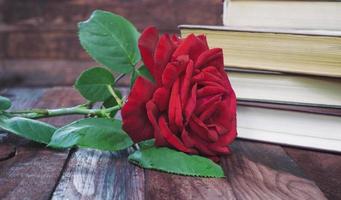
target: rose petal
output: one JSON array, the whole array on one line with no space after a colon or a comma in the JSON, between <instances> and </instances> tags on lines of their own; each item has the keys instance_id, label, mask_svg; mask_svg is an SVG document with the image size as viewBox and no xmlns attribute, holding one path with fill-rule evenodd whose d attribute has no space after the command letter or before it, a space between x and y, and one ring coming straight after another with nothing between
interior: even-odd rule
<instances>
[{"instance_id":1,"label":"rose petal","mask_svg":"<svg viewBox=\"0 0 341 200\"><path fill-rule=\"evenodd\" d=\"M208 68L205 68L199 73L194 76L193 76L192 80L198 83L198 84L202 84L204 82L208 81L212 82L216 82L216 83L221 85L225 87L227 87L227 84L225 83L227 78L220 75L216 68L215 70L214 68L214 73L211 72L213 71L209 71L210 67L206 67ZM217 73L219 74L216 74Z\"/></svg>"},{"instance_id":2,"label":"rose petal","mask_svg":"<svg viewBox=\"0 0 341 200\"><path fill-rule=\"evenodd\" d=\"M180 44L181 40L176 34L173 34L171 37L172 42L177 46Z\"/></svg>"},{"instance_id":3,"label":"rose petal","mask_svg":"<svg viewBox=\"0 0 341 200\"><path fill-rule=\"evenodd\" d=\"M203 35L198 35L197 38L201 40L204 45L205 45L206 49L210 49L209 48L207 41L206 35L205 35L201 34Z\"/></svg>"},{"instance_id":4,"label":"rose petal","mask_svg":"<svg viewBox=\"0 0 341 200\"><path fill-rule=\"evenodd\" d=\"M193 111L194 111L197 104L196 103L197 99L196 95L197 89L197 84L194 84L191 90L191 95L187 101L185 109L185 113L183 114L185 114L186 122L188 122L192 115Z\"/></svg>"},{"instance_id":5,"label":"rose petal","mask_svg":"<svg viewBox=\"0 0 341 200\"><path fill-rule=\"evenodd\" d=\"M209 129L214 128L216 130L219 135L223 135L227 133L225 132L229 131L224 127L220 125L216 124L210 124L207 126Z\"/></svg>"},{"instance_id":6,"label":"rose petal","mask_svg":"<svg viewBox=\"0 0 341 200\"><path fill-rule=\"evenodd\" d=\"M187 64L189 61L189 59L187 55L183 55L185 56L179 56L176 60L172 62L167 64L163 72L162 77L162 82L163 86L168 88L172 86L176 79L180 77L180 74L186 70Z\"/></svg>"},{"instance_id":7,"label":"rose petal","mask_svg":"<svg viewBox=\"0 0 341 200\"><path fill-rule=\"evenodd\" d=\"M159 34L156 28L154 27L149 27L145 29L144 29L138 41L138 45L143 61L147 68L154 77L155 79L154 61L154 53L157 43L159 39Z\"/></svg>"},{"instance_id":8,"label":"rose petal","mask_svg":"<svg viewBox=\"0 0 341 200\"><path fill-rule=\"evenodd\" d=\"M160 111L161 112L165 111L168 107L169 103L170 89L164 88L165 87L160 87L154 92L153 96L153 100L154 102L157 106Z\"/></svg>"},{"instance_id":9,"label":"rose petal","mask_svg":"<svg viewBox=\"0 0 341 200\"><path fill-rule=\"evenodd\" d=\"M165 139L163 137L160 132L160 127L159 129L158 121L159 113L160 113L153 101L151 99L146 105L147 113L149 120L153 127L153 132L155 140L156 147L157 146L169 146Z\"/></svg>"},{"instance_id":10,"label":"rose petal","mask_svg":"<svg viewBox=\"0 0 341 200\"><path fill-rule=\"evenodd\" d=\"M202 81L198 82L199 85L203 87L206 86L212 86L224 88L222 85L217 82L209 81Z\"/></svg>"},{"instance_id":11,"label":"rose petal","mask_svg":"<svg viewBox=\"0 0 341 200\"><path fill-rule=\"evenodd\" d=\"M197 37L193 34L188 35L185 39L178 47L175 51L173 55L173 58L175 58L181 55L189 55L190 59L194 61L196 61L199 56L204 52L207 50L208 50L207 43L202 41L203 37L199 38Z\"/></svg>"},{"instance_id":12,"label":"rose petal","mask_svg":"<svg viewBox=\"0 0 341 200\"><path fill-rule=\"evenodd\" d=\"M207 157L213 161L213 162L218 163L220 160L221 159L217 156L209 156Z\"/></svg>"},{"instance_id":13,"label":"rose petal","mask_svg":"<svg viewBox=\"0 0 341 200\"><path fill-rule=\"evenodd\" d=\"M186 130L187 129L183 129L182 131L181 138L183 142L185 145L185 146L189 147L189 148L194 146L194 142L192 138L191 138Z\"/></svg>"},{"instance_id":14,"label":"rose petal","mask_svg":"<svg viewBox=\"0 0 341 200\"><path fill-rule=\"evenodd\" d=\"M196 61L195 66L197 68L201 68L207 66L214 66L221 72L225 71L224 70L224 66L223 53L221 48L214 48L206 51L201 54Z\"/></svg>"},{"instance_id":15,"label":"rose petal","mask_svg":"<svg viewBox=\"0 0 341 200\"><path fill-rule=\"evenodd\" d=\"M215 115L215 119L212 120L214 120L216 124L223 126L228 130L226 134L222 135L216 143L221 146L225 146L233 142L237 135L236 122L236 100L234 92L232 92L228 98L224 100L222 104L220 105L219 112Z\"/></svg>"},{"instance_id":16,"label":"rose petal","mask_svg":"<svg viewBox=\"0 0 341 200\"><path fill-rule=\"evenodd\" d=\"M215 132L214 131L210 132L204 123L198 118L194 115L192 115L190 122L189 120L189 125L192 131L190 131L194 133L197 135L201 138L206 141L216 142L218 139L218 134Z\"/></svg>"},{"instance_id":17,"label":"rose petal","mask_svg":"<svg viewBox=\"0 0 341 200\"><path fill-rule=\"evenodd\" d=\"M203 98L197 100L198 102L197 101L198 106L196 107L195 112L196 115L200 115L201 113L205 111L208 106L215 103L216 102L218 102L222 100L222 94L218 94L216 95L215 95Z\"/></svg>"},{"instance_id":18,"label":"rose petal","mask_svg":"<svg viewBox=\"0 0 341 200\"><path fill-rule=\"evenodd\" d=\"M225 134L221 136L220 136L219 140L215 143L220 146L224 146L224 145L226 146L232 143L235 139L237 135L236 124L236 120L233 120L230 124L230 130Z\"/></svg>"},{"instance_id":19,"label":"rose petal","mask_svg":"<svg viewBox=\"0 0 341 200\"><path fill-rule=\"evenodd\" d=\"M212 66L207 66L209 67L206 67L202 70L203 72L209 74L207 75L215 77L219 80L216 82L218 82L226 88L231 88L231 86L229 82L229 80L227 76L227 75L223 69L222 70L218 70L216 67Z\"/></svg>"},{"instance_id":20,"label":"rose petal","mask_svg":"<svg viewBox=\"0 0 341 200\"><path fill-rule=\"evenodd\" d=\"M230 153L230 148L227 146L220 146L214 143L212 143L208 145L208 148L213 151L220 155L225 155Z\"/></svg>"},{"instance_id":21,"label":"rose petal","mask_svg":"<svg viewBox=\"0 0 341 200\"><path fill-rule=\"evenodd\" d=\"M201 154L207 156L216 156L216 153L214 152L208 148L208 142L207 142L194 134L190 133L189 132L190 138L191 136L193 143L194 141L194 146L200 153Z\"/></svg>"},{"instance_id":22,"label":"rose petal","mask_svg":"<svg viewBox=\"0 0 341 200\"><path fill-rule=\"evenodd\" d=\"M226 88L219 86L221 87L213 86L207 86L203 87L197 90L197 97L200 98L204 97L209 96L220 94L224 94L227 93L227 89L224 89Z\"/></svg>"},{"instance_id":23,"label":"rose petal","mask_svg":"<svg viewBox=\"0 0 341 200\"><path fill-rule=\"evenodd\" d=\"M182 108L181 105L179 93L180 80L178 78L173 85L169 102L168 114L169 124L171 128L172 131L177 132L178 130L182 130L183 126Z\"/></svg>"},{"instance_id":24,"label":"rose petal","mask_svg":"<svg viewBox=\"0 0 341 200\"><path fill-rule=\"evenodd\" d=\"M217 112L219 108L218 106L219 106L221 102L217 101L219 102L215 102L207 106L205 110L200 114L199 118L201 121L205 121L209 118L215 113Z\"/></svg>"},{"instance_id":25,"label":"rose petal","mask_svg":"<svg viewBox=\"0 0 341 200\"><path fill-rule=\"evenodd\" d=\"M188 153L196 153L196 151L194 149L188 148L180 141L178 137L175 136L169 128L167 124L166 120L164 116L161 116L159 119L159 123L160 131L163 136L169 144L173 146L175 148L183 152Z\"/></svg>"},{"instance_id":26,"label":"rose petal","mask_svg":"<svg viewBox=\"0 0 341 200\"><path fill-rule=\"evenodd\" d=\"M134 142L138 142L143 140L153 138L153 129L150 123L147 114L146 107L146 102L151 98L154 91L155 87L151 82L139 76L136 80L134 85L130 93L127 103L124 104L122 111L123 129L127 132Z\"/></svg>"},{"instance_id":27,"label":"rose petal","mask_svg":"<svg viewBox=\"0 0 341 200\"><path fill-rule=\"evenodd\" d=\"M235 119L236 115L236 98L235 94L232 89L231 90L226 97L222 100L220 105L219 106L219 112L217 112L214 119L213 120L218 124L220 124L226 127L227 126L229 126L232 120ZM227 127L228 129L230 128L228 127Z\"/></svg>"},{"instance_id":28,"label":"rose petal","mask_svg":"<svg viewBox=\"0 0 341 200\"><path fill-rule=\"evenodd\" d=\"M168 34L165 34L161 36L155 50L154 59L155 64L153 67L155 68L153 69L154 73L153 76L159 86L162 82L162 74L165 67L170 61L171 59L171 57L176 47L174 43L171 40Z\"/></svg>"},{"instance_id":29,"label":"rose petal","mask_svg":"<svg viewBox=\"0 0 341 200\"><path fill-rule=\"evenodd\" d=\"M217 79L222 79L226 77L222 75L225 75L225 72L221 73L221 70L220 72L218 68L217 70L217 67L209 65L208 66L203 68L202 71L205 72L209 73L217 77L219 78Z\"/></svg>"},{"instance_id":30,"label":"rose petal","mask_svg":"<svg viewBox=\"0 0 341 200\"><path fill-rule=\"evenodd\" d=\"M181 86L180 94L181 98L182 107L184 107L186 105L190 87L192 75L193 75L194 65L192 60L190 60L186 68L185 76L184 77Z\"/></svg>"}]
</instances>

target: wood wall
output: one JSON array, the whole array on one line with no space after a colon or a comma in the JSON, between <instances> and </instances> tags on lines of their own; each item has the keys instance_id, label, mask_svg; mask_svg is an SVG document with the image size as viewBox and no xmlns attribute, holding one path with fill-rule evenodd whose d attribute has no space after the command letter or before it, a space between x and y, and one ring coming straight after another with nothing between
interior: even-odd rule
<instances>
[{"instance_id":1,"label":"wood wall","mask_svg":"<svg viewBox=\"0 0 341 200\"><path fill-rule=\"evenodd\" d=\"M182 24L198 24L217 25L222 23L222 0L28 0L0 0L0 58L7 59L60 59L87 60L89 59L80 46L77 37L77 22L81 21L89 17L90 13L96 9L102 9L120 14L133 22L140 30L149 25L154 25L164 32L177 32L177 25Z\"/></svg>"}]
</instances>

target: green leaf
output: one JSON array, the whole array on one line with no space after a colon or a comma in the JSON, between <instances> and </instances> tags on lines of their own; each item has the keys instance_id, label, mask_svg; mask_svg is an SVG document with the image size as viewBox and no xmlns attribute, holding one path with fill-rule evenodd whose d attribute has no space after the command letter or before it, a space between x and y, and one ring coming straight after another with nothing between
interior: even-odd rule
<instances>
[{"instance_id":1,"label":"green leaf","mask_svg":"<svg viewBox=\"0 0 341 200\"><path fill-rule=\"evenodd\" d=\"M11 103L10 99L6 98L7 97L0 96L0 111L6 110L10 108L11 107Z\"/></svg>"},{"instance_id":2,"label":"green leaf","mask_svg":"<svg viewBox=\"0 0 341 200\"><path fill-rule=\"evenodd\" d=\"M148 148L155 147L154 145L155 141L155 139L148 139L150 140L145 140L138 143L140 149L143 150Z\"/></svg>"},{"instance_id":3,"label":"green leaf","mask_svg":"<svg viewBox=\"0 0 341 200\"><path fill-rule=\"evenodd\" d=\"M25 118L17 117L9 118L2 116L0 116L0 128L1 128L7 131L26 138L40 143L48 144L56 128L46 123L39 121Z\"/></svg>"},{"instance_id":4,"label":"green leaf","mask_svg":"<svg viewBox=\"0 0 341 200\"><path fill-rule=\"evenodd\" d=\"M122 129L121 121L113 119L97 118L85 118L87 119L82 119L60 128L56 131L52 137L51 141L48 146L58 148L68 148L73 146L77 146L87 148L93 148L101 150L118 151L126 148L132 145L133 143L129 136L125 133Z\"/></svg>"},{"instance_id":5,"label":"green leaf","mask_svg":"<svg viewBox=\"0 0 341 200\"><path fill-rule=\"evenodd\" d=\"M147 69L145 65L142 65L141 67L137 69L137 71L138 75L142 76L153 82L154 82L154 78L153 77L150 73L148 69Z\"/></svg>"},{"instance_id":6,"label":"green leaf","mask_svg":"<svg viewBox=\"0 0 341 200\"><path fill-rule=\"evenodd\" d=\"M111 96L103 102L103 107L106 108L114 107L114 106L118 105L117 102L114 97ZM116 94L117 94L120 99L122 99L122 95L120 91L116 89L114 89ZM116 113L119 111L117 110L110 112L110 117L115 117Z\"/></svg>"},{"instance_id":7,"label":"green leaf","mask_svg":"<svg viewBox=\"0 0 341 200\"><path fill-rule=\"evenodd\" d=\"M130 88L132 88L138 76L138 74L136 70L134 69L131 74L130 81Z\"/></svg>"},{"instance_id":8,"label":"green leaf","mask_svg":"<svg viewBox=\"0 0 341 200\"><path fill-rule=\"evenodd\" d=\"M96 61L116 72L125 73L132 71L136 63L141 59L137 43L139 37L139 33L131 22L120 16L106 11L96 10L92 14L88 20L79 23L79 38L82 46Z\"/></svg>"},{"instance_id":9,"label":"green leaf","mask_svg":"<svg viewBox=\"0 0 341 200\"><path fill-rule=\"evenodd\" d=\"M194 155L189 155L182 152L176 151L168 148L162 147L163 148L150 147L135 152L128 157L129 161L144 168L148 169L152 169L160 171L165 172L176 174L189 176L210 177L224 177L224 173L221 167L209 159L200 156Z\"/></svg>"},{"instance_id":10,"label":"green leaf","mask_svg":"<svg viewBox=\"0 0 341 200\"><path fill-rule=\"evenodd\" d=\"M143 65L139 68L134 70L131 75L131 87L132 87L134 83L138 76L141 76L153 82L155 82L154 79L147 68L145 67L147 66Z\"/></svg>"},{"instance_id":11,"label":"green leaf","mask_svg":"<svg viewBox=\"0 0 341 200\"><path fill-rule=\"evenodd\" d=\"M94 67L96 68L91 68L85 71L80 75L75 84L75 88L80 92L83 97L90 101L95 102L100 101L104 101L110 97L111 95L108 89L108 86L110 86L115 83L114 82L114 78L111 72L107 70L104 68L98 67Z\"/></svg>"}]
</instances>

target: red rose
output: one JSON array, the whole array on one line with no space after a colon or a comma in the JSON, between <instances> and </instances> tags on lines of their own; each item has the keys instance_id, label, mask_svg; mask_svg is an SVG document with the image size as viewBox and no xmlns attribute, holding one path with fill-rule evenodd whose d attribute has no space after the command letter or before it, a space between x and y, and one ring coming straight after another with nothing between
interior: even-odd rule
<instances>
[{"instance_id":1,"label":"red rose","mask_svg":"<svg viewBox=\"0 0 341 200\"><path fill-rule=\"evenodd\" d=\"M180 39L173 35L164 34L160 38L157 30L153 27L149 27L142 33L138 44L144 63L154 78L155 83L140 77L135 82L127 101L122 110L123 128L135 142L155 138L155 145L170 147L186 153L203 155L217 161L219 156L230 152L228 145L236 138L236 97L224 70L222 49L218 48L209 49L205 35L196 36L192 34L184 39Z\"/></svg>"}]
</instances>

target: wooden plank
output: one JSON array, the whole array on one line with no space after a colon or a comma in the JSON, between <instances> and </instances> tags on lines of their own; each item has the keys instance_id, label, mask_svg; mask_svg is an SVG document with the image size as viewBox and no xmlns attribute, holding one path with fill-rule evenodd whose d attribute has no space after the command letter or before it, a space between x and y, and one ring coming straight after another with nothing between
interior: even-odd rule
<instances>
[{"instance_id":1,"label":"wooden plank","mask_svg":"<svg viewBox=\"0 0 341 200\"><path fill-rule=\"evenodd\" d=\"M78 149L71 157L66 167L66 169L52 197L53 200L66 199L135 199L144 199L144 173L142 169L128 163L127 159L128 153L125 151L115 153L85 149Z\"/></svg>"},{"instance_id":2,"label":"wooden plank","mask_svg":"<svg viewBox=\"0 0 341 200\"><path fill-rule=\"evenodd\" d=\"M112 152L87 149L78 149L72 154L58 185L52 197L53 200L66 199L129 199L136 200L144 199L144 170L138 167L128 163L127 158L129 154L129 151ZM128 95L128 88L120 88L123 96ZM117 119L122 117L118 114Z\"/></svg>"},{"instance_id":3,"label":"wooden plank","mask_svg":"<svg viewBox=\"0 0 341 200\"><path fill-rule=\"evenodd\" d=\"M302 149L291 147L285 147L284 149L293 160L305 171L306 175L310 177L321 189L325 195L329 199L341 199L341 154L337 153L324 152L320 152L315 150Z\"/></svg>"},{"instance_id":4,"label":"wooden plank","mask_svg":"<svg viewBox=\"0 0 341 200\"><path fill-rule=\"evenodd\" d=\"M239 140L232 145L233 153L223 158L221 162L227 177L226 179L213 179L191 178L165 174L152 171L146 171L146 194L147 199L238 199L242 200L247 199L326 199L323 194L313 181L309 180L305 176L295 163L286 154L280 146Z\"/></svg>"},{"instance_id":5,"label":"wooden plank","mask_svg":"<svg viewBox=\"0 0 341 200\"><path fill-rule=\"evenodd\" d=\"M36 86L42 86L69 85L69 86L74 84L75 79L79 76L81 72L90 67L97 66L95 62L83 61L61 60L4 60L0 62L0 84L2 87L23 86L27 87Z\"/></svg>"},{"instance_id":6,"label":"wooden plank","mask_svg":"<svg viewBox=\"0 0 341 200\"><path fill-rule=\"evenodd\" d=\"M184 1L180 0L164 1L161 3L157 0L138 0L128 1L124 0L114 1L110 0L98 1L85 1L81 0L63 1L43 1L39 0L29 1L22 1L4 0L0 2L0 26L0 44L2 43L0 55L5 58L14 59L18 58L25 59L89 59L82 50L77 39L77 23L88 18L94 9L102 9L116 13L129 19L137 26L140 31L146 27L152 25L157 27L163 32L178 32L177 25L182 24L198 24L217 25L222 24L222 4L221 0L215 0L211 1L203 0L190 0ZM1 41L1 37L6 39Z\"/></svg>"},{"instance_id":7,"label":"wooden plank","mask_svg":"<svg viewBox=\"0 0 341 200\"><path fill-rule=\"evenodd\" d=\"M275 145L243 140L237 140L232 146L233 153L229 156L221 161L227 176L227 180L231 183L233 190L236 195L237 199L315 199L317 200L326 199L324 195L312 180L307 178L296 164L285 152L280 146Z\"/></svg>"},{"instance_id":8,"label":"wooden plank","mask_svg":"<svg viewBox=\"0 0 341 200\"><path fill-rule=\"evenodd\" d=\"M68 151L57 151L46 148L42 145L18 137L12 134L1 134L0 146L10 144L15 146L15 156L0 162L0 199L49 199L59 178L65 162L68 157L69 153ZM5 92L4 96L9 96L13 101L15 108L38 107L48 107L71 106L83 102L82 98L71 88L56 88L48 90L40 89L11 89ZM78 118L80 116L74 116L70 117L56 118L45 120L55 125L59 126L71 120Z\"/></svg>"},{"instance_id":9,"label":"wooden plank","mask_svg":"<svg viewBox=\"0 0 341 200\"><path fill-rule=\"evenodd\" d=\"M15 156L16 149L14 145L10 144L0 144L0 161L2 161L12 158L14 156Z\"/></svg>"},{"instance_id":10,"label":"wooden plank","mask_svg":"<svg viewBox=\"0 0 341 200\"><path fill-rule=\"evenodd\" d=\"M91 67L100 66L93 61L65 60L4 60L0 61L0 87L16 87L21 86L30 87L35 86L33 87L62 86L72 86L79 75L85 70ZM117 83L121 86L127 86L130 82L128 76Z\"/></svg>"},{"instance_id":11,"label":"wooden plank","mask_svg":"<svg viewBox=\"0 0 341 200\"><path fill-rule=\"evenodd\" d=\"M32 28L31 31L24 32L20 31L14 31L2 33L0 31L0 37L7 38L3 43L4 47L2 48L4 52L4 57L7 59L70 59L89 60L89 57L86 53L82 48L79 42L77 31L76 29L71 31L63 31L57 30L45 32L46 31L38 31Z\"/></svg>"},{"instance_id":12,"label":"wooden plank","mask_svg":"<svg viewBox=\"0 0 341 200\"><path fill-rule=\"evenodd\" d=\"M280 146L242 140L237 140L232 146L233 153L223 158L221 163L227 175L226 179L212 179L178 176L149 170L145 171L127 162L128 151L114 153L84 149L75 151L70 158L52 196L53 199L326 199L315 183L307 178L297 165L285 152ZM24 196L30 199L45 199L49 198L58 179L67 156L67 152L58 152L46 149L41 146L23 139L13 138L9 136L1 137L0 144L16 144L16 156L0 162L0 199L10 198L14 199ZM6 95L11 96L17 106L33 106L46 107L79 103L80 98L73 98L73 89L57 88L52 91L20 90L14 89L7 91ZM58 125L65 123L64 117L51 120ZM42 100L38 103L34 103L43 96ZM126 89L122 93L127 94ZM54 100L60 98L59 102Z\"/></svg>"},{"instance_id":13,"label":"wooden plank","mask_svg":"<svg viewBox=\"0 0 341 200\"><path fill-rule=\"evenodd\" d=\"M146 195L146 199L171 200L182 200L193 199L197 200L214 199L231 200L236 199L234 192L230 183L224 179L204 178L188 177L168 174L155 171L146 170L145 178L146 180Z\"/></svg>"},{"instance_id":14,"label":"wooden plank","mask_svg":"<svg viewBox=\"0 0 341 200\"><path fill-rule=\"evenodd\" d=\"M135 24L140 30L149 25L157 26L162 30L176 30L177 25L181 23L189 24L210 24L212 25L221 24L222 20L222 14L223 8L221 0L189 0L185 1L179 0L164 1L161 3L157 0L131 0L133 1L119 0L116 1L108 0L95 1L91 0L47 1L41 2L41 0L21 1L3 0L0 4L0 9L2 17L2 23L9 25L17 25L25 30L28 28L36 28L39 30L52 30L58 28L63 30L66 27L73 27L76 31L78 22L88 18L91 13L94 9L102 9L116 13L127 18Z\"/></svg>"}]
</instances>

